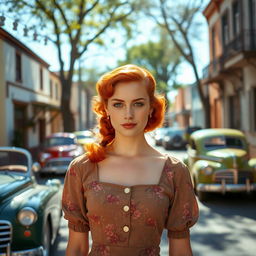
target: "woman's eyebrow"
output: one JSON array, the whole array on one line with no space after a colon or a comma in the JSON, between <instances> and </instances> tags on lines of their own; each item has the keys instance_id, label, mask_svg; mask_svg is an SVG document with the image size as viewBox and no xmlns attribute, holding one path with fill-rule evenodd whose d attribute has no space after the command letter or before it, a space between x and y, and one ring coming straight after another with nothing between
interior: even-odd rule
<instances>
[{"instance_id":1,"label":"woman's eyebrow","mask_svg":"<svg viewBox=\"0 0 256 256\"><path fill-rule=\"evenodd\" d=\"M113 101L117 101L124 102L124 100L116 98L110 100ZM131 101L145 100L147 99L144 98L138 98Z\"/></svg>"}]
</instances>

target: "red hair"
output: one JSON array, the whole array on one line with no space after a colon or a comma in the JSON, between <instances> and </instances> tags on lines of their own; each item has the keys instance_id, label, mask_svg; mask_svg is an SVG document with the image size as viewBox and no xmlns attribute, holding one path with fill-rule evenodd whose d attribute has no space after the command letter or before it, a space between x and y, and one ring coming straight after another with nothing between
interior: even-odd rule
<instances>
[{"instance_id":1,"label":"red hair","mask_svg":"<svg viewBox=\"0 0 256 256\"><path fill-rule=\"evenodd\" d=\"M97 162L102 161L105 157L106 147L114 140L115 136L115 131L111 124L106 112L105 107L109 98L114 94L115 86L117 83L124 82L131 82L136 81L141 82L146 85L147 90L150 100L150 105L153 110L144 131L149 132L162 125L164 119L165 109L165 100L164 96L156 95L155 93L156 83L154 78L150 72L143 68L133 65L129 64L117 68L112 71L105 74L100 78L96 85L98 96L95 97L93 103L93 111L97 114L98 118L99 136L100 140L99 144L93 143L86 145L88 158L93 162Z\"/></svg>"}]
</instances>

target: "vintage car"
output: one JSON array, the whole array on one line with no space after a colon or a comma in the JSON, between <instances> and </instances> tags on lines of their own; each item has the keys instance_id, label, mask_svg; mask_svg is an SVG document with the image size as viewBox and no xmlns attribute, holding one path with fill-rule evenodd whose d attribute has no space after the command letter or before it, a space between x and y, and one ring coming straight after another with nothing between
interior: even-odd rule
<instances>
[{"instance_id":1,"label":"vintage car","mask_svg":"<svg viewBox=\"0 0 256 256\"><path fill-rule=\"evenodd\" d=\"M166 132L162 140L162 145L166 150L173 149L185 149L187 142L185 139L185 131L183 128L175 127L170 127L168 128L167 128Z\"/></svg>"},{"instance_id":2,"label":"vintage car","mask_svg":"<svg viewBox=\"0 0 256 256\"><path fill-rule=\"evenodd\" d=\"M41 166L40 175L52 173L59 174L65 174L70 163L74 158L84 153L83 147L77 143L77 139L74 133L54 133L46 138L42 147L39 154L39 162Z\"/></svg>"},{"instance_id":3,"label":"vintage car","mask_svg":"<svg viewBox=\"0 0 256 256\"><path fill-rule=\"evenodd\" d=\"M32 159L30 153L25 149L10 147L0 147L0 255L16 255L23 256L28 255L49 256L58 231L61 217L61 184L59 180L54 179L47 181L45 185L40 185L36 182L34 173L41 166L37 163L32 164Z\"/></svg>"},{"instance_id":4,"label":"vintage car","mask_svg":"<svg viewBox=\"0 0 256 256\"><path fill-rule=\"evenodd\" d=\"M74 134L76 135L78 144L82 145L84 147L87 143L91 143L95 142L95 140L93 132L89 130L85 130L83 131L75 131Z\"/></svg>"},{"instance_id":5,"label":"vintage car","mask_svg":"<svg viewBox=\"0 0 256 256\"><path fill-rule=\"evenodd\" d=\"M191 134L187 148L188 157L184 161L189 167L194 184L195 190L200 200L205 202L210 192L218 192L222 193L231 192L252 192L256 190L256 158L249 159L249 147L244 135L241 131L233 129L202 129Z\"/></svg>"}]
</instances>

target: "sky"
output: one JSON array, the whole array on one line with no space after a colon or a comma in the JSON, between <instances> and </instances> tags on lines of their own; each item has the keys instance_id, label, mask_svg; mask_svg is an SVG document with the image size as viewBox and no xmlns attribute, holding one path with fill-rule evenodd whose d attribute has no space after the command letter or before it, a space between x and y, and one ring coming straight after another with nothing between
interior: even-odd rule
<instances>
[{"instance_id":1,"label":"sky","mask_svg":"<svg viewBox=\"0 0 256 256\"><path fill-rule=\"evenodd\" d=\"M117 32L111 34L111 36L116 39L113 45L107 49L91 45L88 49L87 53L83 56L82 65L86 67L94 67L100 71L104 71L108 69L115 68L118 60L123 60L125 56L125 50L122 46L122 35ZM4 28L6 30L22 42L49 64L50 64L50 71L59 71L59 65L57 57L57 52L55 47L50 41L45 46L43 39L39 42L40 38L36 41L33 40L33 36L31 31L28 37L23 37L23 31L25 24L21 17L20 19L17 32L13 30L13 26L14 18L5 13L6 21ZM209 62L208 36L207 23L203 15L199 15L198 19L203 24L199 31L195 31L198 36L199 34L199 40L193 40L194 47L199 73L201 75L203 69ZM131 45L147 42L150 38L154 40L154 22L149 19L139 21L138 28L139 32L133 40L128 43ZM180 71L177 79L180 84L190 84L195 82L195 80L192 69L188 64L184 63L180 68ZM43 35L47 34L47 31L43 31L37 32ZM174 96L176 92L170 92L170 97ZM68 49L66 49L67 53Z\"/></svg>"}]
</instances>

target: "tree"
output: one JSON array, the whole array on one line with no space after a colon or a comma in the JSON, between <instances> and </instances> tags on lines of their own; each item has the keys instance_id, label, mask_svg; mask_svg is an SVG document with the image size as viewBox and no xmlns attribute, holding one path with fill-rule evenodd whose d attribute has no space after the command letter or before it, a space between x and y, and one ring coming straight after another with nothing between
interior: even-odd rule
<instances>
[{"instance_id":1,"label":"tree","mask_svg":"<svg viewBox=\"0 0 256 256\"><path fill-rule=\"evenodd\" d=\"M167 101L167 94L170 89L176 89L177 85L176 81L177 69L181 61L181 56L179 52L175 51L174 45L166 35L165 31L160 30L160 37L158 42L149 41L143 44L133 46L127 49L126 58L124 61L120 61L119 64L124 64L131 63L136 64L142 66L146 68L153 74L156 79L157 83L157 91L165 95Z\"/></svg>"},{"instance_id":2,"label":"tree","mask_svg":"<svg viewBox=\"0 0 256 256\"><path fill-rule=\"evenodd\" d=\"M15 14L24 14L35 17L37 21L48 24L52 32L52 36L48 32L48 37L56 46L58 55L58 59L60 66L60 78L62 86L61 108L64 130L68 132L74 131L74 119L70 108L71 90L72 81L74 73L75 62L87 51L89 46L96 43L101 44L105 44L101 36L110 28L116 27L120 23L122 27L126 27L128 32L130 32L129 27L131 23L130 14L135 10L135 6L132 1L118 0L45 0L6 0L6 4L10 7L9 9ZM69 63L64 63L64 54L69 55ZM70 51L65 53L64 45L68 45Z\"/></svg>"},{"instance_id":3,"label":"tree","mask_svg":"<svg viewBox=\"0 0 256 256\"><path fill-rule=\"evenodd\" d=\"M197 31L200 25L196 19L198 14L201 10L203 6L203 0L192 0L173 2L175 1L161 0L149 0L147 8L146 13L150 15L161 28L164 29L171 39L176 48L184 58L186 62L190 64L192 68L195 77L199 95L201 100L204 111L205 123L205 127L210 127L210 109L209 98L208 93L204 92L203 84L200 82L199 74L196 63L196 58L195 53L192 42L193 42L192 38L198 38L198 34L192 32Z\"/></svg>"}]
</instances>

